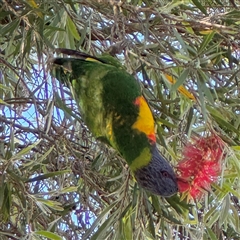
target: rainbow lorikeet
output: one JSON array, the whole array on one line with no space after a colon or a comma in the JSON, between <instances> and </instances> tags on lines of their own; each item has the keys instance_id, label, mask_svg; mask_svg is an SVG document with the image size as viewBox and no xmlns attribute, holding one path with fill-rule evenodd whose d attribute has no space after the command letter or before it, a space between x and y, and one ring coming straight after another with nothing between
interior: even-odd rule
<instances>
[{"instance_id":1,"label":"rainbow lorikeet","mask_svg":"<svg viewBox=\"0 0 240 240\"><path fill-rule=\"evenodd\" d=\"M79 105L82 116L86 124L95 137L100 140L106 142L119 152L128 164L140 186L152 193L166 197L175 194L178 190L176 176L171 166L159 152L156 146L156 139L153 115L146 100L142 94L140 85L136 79L126 71L120 63L114 57L107 55L103 55L98 57L94 57L87 54L71 50L62 49L62 53L74 54L75 58L55 58L52 62L52 75L57 78L60 82L67 84L73 91L74 98Z\"/></svg>"}]
</instances>

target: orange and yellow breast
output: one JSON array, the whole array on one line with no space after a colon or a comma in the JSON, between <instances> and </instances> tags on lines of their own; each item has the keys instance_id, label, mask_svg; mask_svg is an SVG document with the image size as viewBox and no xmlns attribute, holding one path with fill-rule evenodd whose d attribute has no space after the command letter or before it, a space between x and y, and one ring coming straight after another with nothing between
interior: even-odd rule
<instances>
[{"instance_id":1,"label":"orange and yellow breast","mask_svg":"<svg viewBox=\"0 0 240 240\"><path fill-rule=\"evenodd\" d=\"M141 132L145 133L149 139L151 141L155 143L156 142L155 129L153 116L148 104L143 96L140 96L136 98L134 104L139 107L139 113L136 122L132 125L132 129L136 129Z\"/></svg>"}]
</instances>

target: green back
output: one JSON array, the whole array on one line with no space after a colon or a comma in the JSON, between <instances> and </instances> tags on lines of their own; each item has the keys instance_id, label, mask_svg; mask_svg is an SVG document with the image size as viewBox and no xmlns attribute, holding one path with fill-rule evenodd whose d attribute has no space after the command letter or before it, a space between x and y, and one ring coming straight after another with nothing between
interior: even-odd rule
<instances>
[{"instance_id":1,"label":"green back","mask_svg":"<svg viewBox=\"0 0 240 240\"><path fill-rule=\"evenodd\" d=\"M80 107L80 110L85 122L93 134L98 138L108 143L119 151L129 164L140 155L141 151L145 148L150 148L149 140L145 134L133 129L132 126L135 122L138 116L139 111L138 107L134 104L135 99L141 95L141 89L139 84L134 77L118 67L95 61L87 61L83 59L67 58L56 59L54 63L61 64L62 67L57 67L56 69L59 80L69 79L72 85L74 92L74 96ZM68 71L64 74L64 66Z\"/></svg>"}]
</instances>

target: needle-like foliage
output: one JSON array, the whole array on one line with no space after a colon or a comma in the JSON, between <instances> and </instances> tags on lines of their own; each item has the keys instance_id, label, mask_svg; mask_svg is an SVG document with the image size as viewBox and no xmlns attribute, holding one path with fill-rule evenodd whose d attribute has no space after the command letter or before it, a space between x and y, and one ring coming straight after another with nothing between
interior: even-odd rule
<instances>
[{"instance_id":1,"label":"needle-like foliage","mask_svg":"<svg viewBox=\"0 0 240 240\"><path fill-rule=\"evenodd\" d=\"M0 4L0 239L187 239L240 239L239 213L240 183L240 146L239 54L240 44L240 6L238 1L200 0L173 1L157 0L128 1L86 0L75 1L17 0L2 0ZM181 164L185 154L183 150L190 146L195 150L203 149L204 144L198 139L205 139L210 152L215 153L214 144L210 144L211 135L221 140L222 151L221 168L206 167L209 162L200 155L195 158L203 163L198 165L198 173L206 173L210 169L217 173L211 183L200 185L201 198L191 199L187 193L182 193L166 199L151 194L140 188L134 179L125 161L111 148L95 139L84 123L80 112L72 97L70 90L49 75L51 60L60 54L55 48L66 48L80 51L94 56L105 53L110 54L122 64L117 66L132 75L139 81L143 94L149 103L156 123L157 146L176 171L181 171L191 184L195 180ZM191 158L193 151L186 153L193 172L195 163ZM207 175L199 179L206 182Z\"/></svg>"}]
</instances>

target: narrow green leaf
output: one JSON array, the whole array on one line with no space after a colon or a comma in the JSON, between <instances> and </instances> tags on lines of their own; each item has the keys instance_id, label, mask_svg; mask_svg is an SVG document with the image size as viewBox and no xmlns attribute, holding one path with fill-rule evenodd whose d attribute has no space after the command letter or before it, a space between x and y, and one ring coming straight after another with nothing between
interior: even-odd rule
<instances>
[{"instance_id":1,"label":"narrow green leaf","mask_svg":"<svg viewBox=\"0 0 240 240\"><path fill-rule=\"evenodd\" d=\"M62 211L65 209L61 206L63 205L59 202L54 201L40 198L36 198L37 201L42 203L53 209L57 210L58 211Z\"/></svg>"},{"instance_id":2,"label":"narrow green leaf","mask_svg":"<svg viewBox=\"0 0 240 240\"><path fill-rule=\"evenodd\" d=\"M238 198L240 198L240 193L232 188L232 183L231 185L227 184L223 184L223 187L221 188L225 188L226 191L231 193L237 197ZM235 177L237 177L236 175Z\"/></svg>"},{"instance_id":3,"label":"narrow green leaf","mask_svg":"<svg viewBox=\"0 0 240 240\"><path fill-rule=\"evenodd\" d=\"M196 80L198 80L198 84L200 91L203 91L206 97L213 106L215 104L212 94L209 89L209 88L206 84L209 80L205 73L201 70L199 68L198 72L199 78Z\"/></svg>"},{"instance_id":4,"label":"narrow green leaf","mask_svg":"<svg viewBox=\"0 0 240 240\"><path fill-rule=\"evenodd\" d=\"M50 30L56 31L60 31L64 32L65 30L62 28L57 27L49 25L47 26L45 26L45 31L49 29ZM45 34L45 37L47 37L47 34Z\"/></svg>"},{"instance_id":5,"label":"narrow green leaf","mask_svg":"<svg viewBox=\"0 0 240 240\"><path fill-rule=\"evenodd\" d=\"M133 239L133 231L131 223L131 221L130 217L127 217L125 220L123 225L124 229L124 231L123 229L124 233L125 239Z\"/></svg>"},{"instance_id":6,"label":"narrow green leaf","mask_svg":"<svg viewBox=\"0 0 240 240\"><path fill-rule=\"evenodd\" d=\"M0 105L10 106L8 107L12 106L4 101L5 100L0 99Z\"/></svg>"},{"instance_id":7,"label":"narrow green leaf","mask_svg":"<svg viewBox=\"0 0 240 240\"><path fill-rule=\"evenodd\" d=\"M102 219L107 217L109 214L109 213L114 207L118 202L119 201L116 201L114 202L104 209L94 222L93 222L91 226L85 233L82 237L82 240L86 240L90 238L89 237L95 230L95 228L97 228L99 224L102 220ZM111 214L113 215L110 215L110 218L114 216L115 218L115 214ZM104 224L108 225L108 221L107 223ZM113 211L113 213L115 212L117 211ZM104 227L105 229L105 226Z\"/></svg>"},{"instance_id":8,"label":"narrow green leaf","mask_svg":"<svg viewBox=\"0 0 240 240\"><path fill-rule=\"evenodd\" d=\"M61 194L63 193L76 192L78 188L78 186L72 186L64 188L59 191Z\"/></svg>"},{"instance_id":9,"label":"narrow green leaf","mask_svg":"<svg viewBox=\"0 0 240 240\"><path fill-rule=\"evenodd\" d=\"M208 119L207 118L206 108L205 101L203 93L203 89L202 91L201 86L200 80L197 81L198 89L200 104L204 120Z\"/></svg>"},{"instance_id":10,"label":"narrow green leaf","mask_svg":"<svg viewBox=\"0 0 240 240\"><path fill-rule=\"evenodd\" d=\"M0 89L2 89L6 91L7 92L11 92L12 90L12 88L8 86L2 85L4 84L0 84ZM2 99L1 98L1 100L2 100Z\"/></svg>"},{"instance_id":11,"label":"narrow green leaf","mask_svg":"<svg viewBox=\"0 0 240 240\"><path fill-rule=\"evenodd\" d=\"M168 198L166 198L166 200L170 205L179 215L182 214L187 214L188 210L191 206L191 205L184 201L180 201L180 197L176 194Z\"/></svg>"},{"instance_id":12,"label":"narrow green leaf","mask_svg":"<svg viewBox=\"0 0 240 240\"><path fill-rule=\"evenodd\" d=\"M187 115L188 116L187 118L187 122L185 130L187 135L190 136L192 131L193 125L194 119L195 121L194 109L195 108L191 107L190 108Z\"/></svg>"},{"instance_id":13,"label":"narrow green leaf","mask_svg":"<svg viewBox=\"0 0 240 240\"><path fill-rule=\"evenodd\" d=\"M41 142L41 139L39 140L35 143L23 149L19 152L11 157L10 160L11 161L17 160L20 159L20 158L28 153Z\"/></svg>"},{"instance_id":14,"label":"narrow green leaf","mask_svg":"<svg viewBox=\"0 0 240 240\"><path fill-rule=\"evenodd\" d=\"M208 239L214 240L218 240L217 236L215 234L211 229L212 228L206 227L208 235L207 238Z\"/></svg>"},{"instance_id":15,"label":"narrow green leaf","mask_svg":"<svg viewBox=\"0 0 240 240\"><path fill-rule=\"evenodd\" d=\"M214 109L209 106L207 106L207 108L211 115L216 121L218 123L220 127L224 129L225 128L229 130L238 134L239 136L240 132L238 129L235 128L235 127L225 120L227 118L222 115L221 115L219 111L216 110L218 109Z\"/></svg>"},{"instance_id":16,"label":"narrow green leaf","mask_svg":"<svg viewBox=\"0 0 240 240\"><path fill-rule=\"evenodd\" d=\"M205 224L209 219L212 214L216 211L217 207L216 206L212 207L204 216L204 219L203 220Z\"/></svg>"},{"instance_id":17,"label":"narrow green leaf","mask_svg":"<svg viewBox=\"0 0 240 240\"><path fill-rule=\"evenodd\" d=\"M80 120L79 116L75 115L70 107L69 109L57 93L53 96L55 97L55 101L57 106L58 107L63 110L65 114L68 119L71 119L70 116L77 120L77 121L81 122L81 118Z\"/></svg>"},{"instance_id":18,"label":"narrow green leaf","mask_svg":"<svg viewBox=\"0 0 240 240\"><path fill-rule=\"evenodd\" d=\"M231 148L234 150L240 151L240 146L232 146Z\"/></svg>"},{"instance_id":19,"label":"narrow green leaf","mask_svg":"<svg viewBox=\"0 0 240 240\"><path fill-rule=\"evenodd\" d=\"M237 209L231 205L231 209L232 213L230 216L231 219L231 216L233 220L230 222L232 222L231 225L234 230L239 233L240 232L240 228L239 219L240 221L239 217L239 213L238 209Z\"/></svg>"},{"instance_id":20,"label":"narrow green leaf","mask_svg":"<svg viewBox=\"0 0 240 240\"><path fill-rule=\"evenodd\" d=\"M74 49L75 47L75 41L76 43L74 36L72 34L71 29L70 31L69 27L66 28L67 39L65 39L64 43L66 43L66 47L70 49Z\"/></svg>"},{"instance_id":21,"label":"narrow green leaf","mask_svg":"<svg viewBox=\"0 0 240 240\"><path fill-rule=\"evenodd\" d=\"M5 175L2 175L2 177L0 179L1 180L0 185L0 209L1 209L3 204L4 198L4 192L6 183L4 183Z\"/></svg>"},{"instance_id":22,"label":"narrow green leaf","mask_svg":"<svg viewBox=\"0 0 240 240\"><path fill-rule=\"evenodd\" d=\"M219 5L224 6L224 3L223 2L219 0L215 0Z\"/></svg>"},{"instance_id":23,"label":"narrow green leaf","mask_svg":"<svg viewBox=\"0 0 240 240\"><path fill-rule=\"evenodd\" d=\"M5 17L10 15L12 12L10 11L3 11L3 7L1 10L0 20L5 18Z\"/></svg>"},{"instance_id":24,"label":"narrow green leaf","mask_svg":"<svg viewBox=\"0 0 240 240\"><path fill-rule=\"evenodd\" d=\"M41 230L43 231L38 231L34 232L35 234L43 236L49 238L47 239L56 240L63 240L63 238L62 238L58 235L54 233L47 231L45 231Z\"/></svg>"},{"instance_id":25,"label":"narrow green leaf","mask_svg":"<svg viewBox=\"0 0 240 240\"><path fill-rule=\"evenodd\" d=\"M68 173L72 170L63 170L61 171L52 172L44 174L43 174L33 178L31 178L27 180L24 181L26 182L33 182L46 179L52 177L53 177L64 174L64 173Z\"/></svg>"},{"instance_id":26,"label":"narrow green leaf","mask_svg":"<svg viewBox=\"0 0 240 240\"><path fill-rule=\"evenodd\" d=\"M183 54L179 52L176 52L175 55L177 59L183 60L183 62L188 63L186 62L191 62L192 61L191 57L187 56L189 55L187 54ZM187 52L188 53L188 49Z\"/></svg>"},{"instance_id":27,"label":"narrow green leaf","mask_svg":"<svg viewBox=\"0 0 240 240\"><path fill-rule=\"evenodd\" d=\"M179 127L174 124L169 122L169 121L162 118L157 118L156 120L160 125L164 124L163 125L167 126L172 129L172 128L176 128Z\"/></svg>"},{"instance_id":28,"label":"narrow green leaf","mask_svg":"<svg viewBox=\"0 0 240 240\"><path fill-rule=\"evenodd\" d=\"M152 204L155 210L158 214L161 214L162 210L161 211L161 206L159 202L159 198L155 195L152 195L151 198Z\"/></svg>"},{"instance_id":29,"label":"narrow green leaf","mask_svg":"<svg viewBox=\"0 0 240 240\"><path fill-rule=\"evenodd\" d=\"M154 238L155 238L155 230L154 221L154 217L152 211L152 207L149 201L146 201L146 205L149 217L149 223L148 221L149 226L148 224L149 231Z\"/></svg>"},{"instance_id":30,"label":"narrow green leaf","mask_svg":"<svg viewBox=\"0 0 240 240\"><path fill-rule=\"evenodd\" d=\"M204 35L204 38L199 48L198 49L198 54L202 54L202 53L208 45L212 40L215 34L215 33L213 30L211 33L206 35L205 37Z\"/></svg>"},{"instance_id":31,"label":"narrow green leaf","mask_svg":"<svg viewBox=\"0 0 240 240\"><path fill-rule=\"evenodd\" d=\"M27 167L33 165L38 164L45 160L50 153L52 152L55 147L56 146L51 146L44 154L39 157L37 162L33 161L31 161L27 163L24 164L24 167Z\"/></svg>"},{"instance_id":32,"label":"narrow green leaf","mask_svg":"<svg viewBox=\"0 0 240 240\"><path fill-rule=\"evenodd\" d=\"M218 211L217 212L216 207L213 207L211 210L212 210L211 212L211 215L209 215L208 220L206 223L206 227L207 227L211 228L213 225L218 220L220 216L220 211ZM213 210L212 209L215 209Z\"/></svg>"},{"instance_id":33,"label":"narrow green leaf","mask_svg":"<svg viewBox=\"0 0 240 240\"><path fill-rule=\"evenodd\" d=\"M229 215L230 207L230 199L229 194L227 195L226 196L224 200L222 210L220 212L219 222L222 223L224 222L227 217L228 213Z\"/></svg>"},{"instance_id":34,"label":"narrow green leaf","mask_svg":"<svg viewBox=\"0 0 240 240\"><path fill-rule=\"evenodd\" d=\"M2 187L3 189L2 188L3 193L3 197L1 206L0 211L2 215L3 221L7 222L9 219L11 207L11 203L12 197L11 199L12 193L11 188L9 184L10 183L4 183Z\"/></svg>"},{"instance_id":35,"label":"narrow green leaf","mask_svg":"<svg viewBox=\"0 0 240 240\"><path fill-rule=\"evenodd\" d=\"M108 230L109 232L109 227L115 223L117 219L116 216L116 214L112 213L113 214L109 216L105 222L104 220L104 222L98 229L90 239L93 240L104 239L103 235L104 236L105 236L107 232Z\"/></svg>"},{"instance_id":36,"label":"narrow green leaf","mask_svg":"<svg viewBox=\"0 0 240 240\"><path fill-rule=\"evenodd\" d=\"M13 177L11 178L13 179L20 184L22 184L24 180L22 176L20 176L13 171L14 170L7 169L6 171L9 175L9 176Z\"/></svg>"},{"instance_id":37,"label":"narrow green leaf","mask_svg":"<svg viewBox=\"0 0 240 240\"><path fill-rule=\"evenodd\" d=\"M173 28L173 32L175 36L181 45L183 49L187 54L188 52L188 48L186 44L185 43L185 42L181 36L176 30L176 29ZM185 54L185 58L190 60L189 57L188 59L186 55ZM183 54L182 57L184 57Z\"/></svg>"},{"instance_id":38,"label":"narrow green leaf","mask_svg":"<svg viewBox=\"0 0 240 240\"><path fill-rule=\"evenodd\" d=\"M12 34L14 30L18 28L20 21L18 18L12 21L8 24L3 27L0 31L0 35L4 36L9 34L10 35Z\"/></svg>"},{"instance_id":39,"label":"narrow green leaf","mask_svg":"<svg viewBox=\"0 0 240 240\"><path fill-rule=\"evenodd\" d=\"M80 36L77 30L76 26L73 22L71 18L68 16L67 19L67 26L70 32L75 39L79 41L80 40Z\"/></svg>"},{"instance_id":40,"label":"narrow green leaf","mask_svg":"<svg viewBox=\"0 0 240 240\"><path fill-rule=\"evenodd\" d=\"M183 86L183 84L186 80L189 74L190 70L189 68L188 68L184 70L179 77L174 85L173 84L171 90L174 91L176 91L182 84Z\"/></svg>"},{"instance_id":41,"label":"narrow green leaf","mask_svg":"<svg viewBox=\"0 0 240 240\"><path fill-rule=\"evenodd\" d=\"M12 237L12 239L17 239L21 240L19 239L21 238L16 238L16 234L14 234L16 233L12 234L8 232L6 232L0 231L1 236L0 234L1 238L2 236L6 236L7 237L3 239L11 239L10 237Z\"/></svg>"},{"instance_id":42,"label":"narrow green leaf","mask_svg":"<svg viewBox=\"0 0 240 240\"><path fill-rule=\"evenodd\" d=\"M192 1L198 9L206 15L207 15L207 11L206 10L198 0L192 0Z\"/></svg>"}]
</instances>

